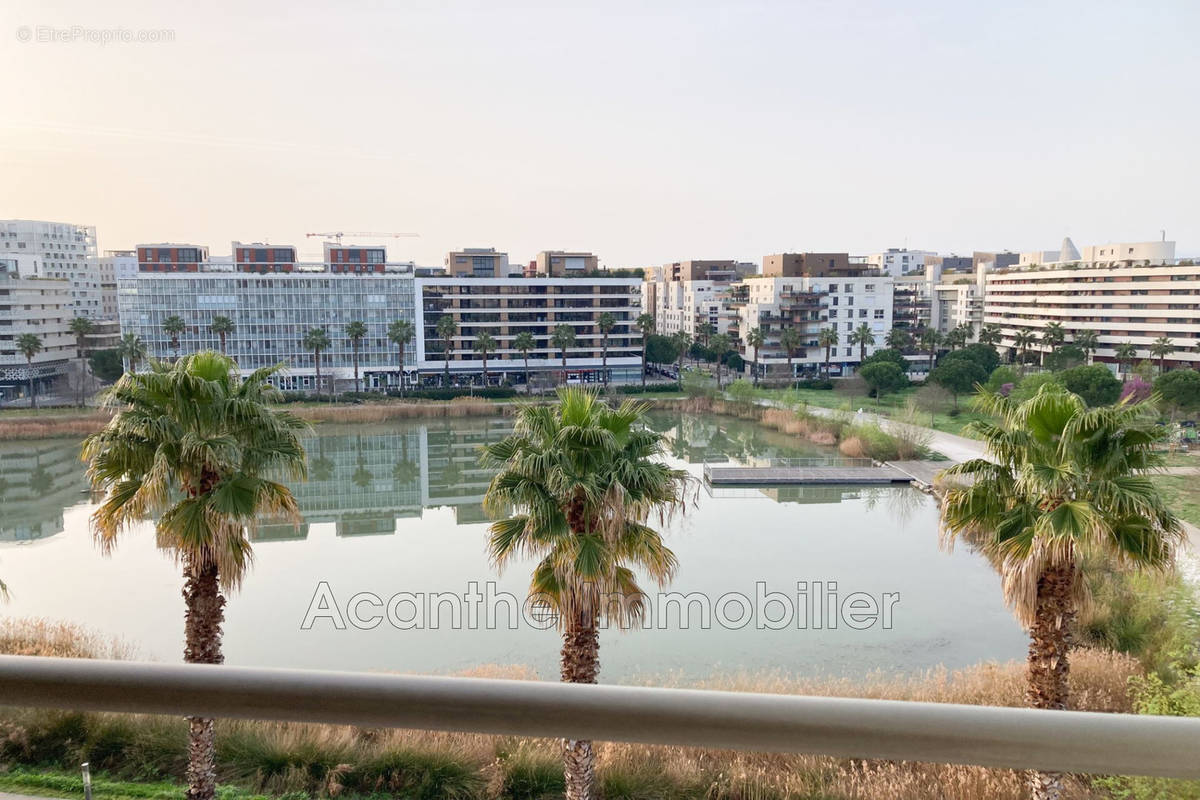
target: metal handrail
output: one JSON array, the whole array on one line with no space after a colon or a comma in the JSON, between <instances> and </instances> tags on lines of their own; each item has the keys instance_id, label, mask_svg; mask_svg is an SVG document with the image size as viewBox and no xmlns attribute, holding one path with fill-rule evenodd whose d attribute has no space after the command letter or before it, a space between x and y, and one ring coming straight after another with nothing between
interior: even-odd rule
<instances>
[{"instance_id":1,"label":"metal handrail","mask_svg":"<svg viewBox=\"0 0 1200 800\"><path fill-rule=\"evenodd\" d=\"M977 765L988 767L1200 779L1200 719L894 701L615 686L238 667L0 656L0 704L30 707L288 721L542 737L620 741L664 745Z\"/></svg>"}]
</instances>

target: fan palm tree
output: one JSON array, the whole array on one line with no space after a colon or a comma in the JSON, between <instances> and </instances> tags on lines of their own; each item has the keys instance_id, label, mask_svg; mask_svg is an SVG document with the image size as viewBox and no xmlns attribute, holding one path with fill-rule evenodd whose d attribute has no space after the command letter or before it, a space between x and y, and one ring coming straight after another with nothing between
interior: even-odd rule
<instances>
[{"instance_id":1,"label":"fan palm tree","mask_svg":"<svg viewBox=\"0 0 1200 800\"><path fill-rule=\"evenodd\" d=\"M442 349L444 364L443 386L448 388L450 381L450 363L453 353L453 337L458 333L458 325L451 314L444 313L438 318L435 328L438 336L442 341Z\"/></svg>"},{"instance_id":2,"label":"fan palm tree","mask_svg":"<svg viewBox=\"0 0 1200 800\"><path fill-rule=\"evenodd\" d=\"M147 357L147 349L143 341L138 335L131 333L124 333L121 338L118 347L121 357L129 364L129 371L136 372L138 364Z\"/></svg>"},{"instance_id":3,"label":"fan palm tree","mask_svg":"<svg viewBox=\"0 0 1200 800\"><path fill-rule=\"evenodd\" d=\"M536 343L532 334L528 331L522 331L515 336L512 344L513 348L522 354L525 367L526 394L531 394L531 387L529 365L529 352L536 348Z\"/></svg>"},{"instance_id":4,"label":"fan palm tree","mask_svg":"<svg viewBox=\"0 0 1200 800\"><path fill-rule=\"evenodd\" d=\"M234 332L235 327L234 322L228 316L222 315L218 315L213 317L210 323L210 331L219 337L220 350L223 354L227 352L227 336Z\"/></svg>"},{"instance_id":5,"label":"fan palm tree","mask_svg":"<svg viewBox=\"0 0 1200 800\"><path fill-rule=\"evenodd\" d=\"M942 336L935 328L925 328L921 333L919 339L922 346L929 356L929 367L931 371L934 368L936 360L938 347L942 342Z\"/></svg>"},{"instance_id":6,"label":"fan palm tree","mask_svg":"<svg viewBox=\"0 0 1200 800\"><path fill-rule=\"evenodd\" d=\"M1127 341L1117 345L1115 349L1115 355L1119 365L1124 367L1123 372L1128 373L1137 357L1137 346L1131 341Z\"/></svg>"},{"instance_id":7,"label":"fan palm tree","mask_svg":"<svg viewBox=\"0 0 1200 800\"><path fill-rule=\"evenodd\" d=\"M367 335L368 331L364 323L360 321L352 321L346 325L345 333L351 344L352 358L354 371L355 389L356 394L360 392L359 359L361 344Z\"/></svg>"},{"instance_id":8,"label":"fan palm tree","mask_svg":"<svg viewBox=\"0 0 1200 800\"><path fill-rule=\"evenodd\" d=\"M983 344L995 346L1001 341L1002 337L1000 329L997 325L992 324L983 326L980 330L978 337L978 341Z\"/></svg>"},{"instance_id":9,"label":"fan palm tree","mask_svg":"<svg viewBox=\"0 0 1200 800\"><path fill-rule=\"evenodd\" d=\"M647 362L648 342L649 336L653 335L655 331L656 323L654 316L647 313L643 313L637 319L635 324L642 334L642 360L641 381L643 389L646 385L647 371L648 366Z\"/></svg>"},{"instance_id":10,"label":"fan palm tree","mask_svg":"<svg viewBox=\"0 0 1200 800\"><path fill-rule=\"evenodd\" d=\"M321 354L331 346L331 341L324 327L308 329L305 333L303 339L303 347L314 354L315 372L315 391L318 398L320 397L321 387Z\"/></svg>"},{"instance_id":11,"label":"fan palm tree","mask_svg":"<svg viewBox=\"0 0 1200 800\"><path fill-rule=\"evenodd\" d=\"M268 380L282 365L261 369L239 380L233 360L213 351L203 351L167 365L154 361L147 373L125 375L104 394L104 403L118 411L104 429L85 440L82 452L93 486L107 495L90 520L98 543L105 555L113 550L121 533L145 519L155 519L158 546L172 554L184 572L186 663L222 664L221 638L226 594L240 586L253 557L247 531L261 515L278 515L298 520L297 504L286 486L268 477L304 478L305 453L298 437L307 425L289 413L269 408L280 396ZM216 786L213 719L189 717L187 800L213 800Z\"/></svg>"},{"instance_id":12,"label":"fan palm tree","mask_svg":"<svg viewBox=\"0 0 1200 800\"><path fill-rule=\"evenodd\" d=\"M1061 323L1053 321L1046 324L1042 330L1041 335L1041 343L1047 348L1041 353L1041 360L1044 365L1045 356L1048 352L1052 352L1057 348L1066 342L1066 332Z\"/></svg>"},{"instance_id":13,"label":"fan palm tree","mask_svg":"<svg viewBox=\"0 0 1200 800\"><path fill-rule=\"evenodd\" d=\"M559 324L554 330L552 337L552 343L556 349L560 352L562 367L561 380L564 385L567 380L567 351L576 345L576 333L574 327L567 324Z\"/></svg>"},{"instance_id":14,"label":"fan palm tree","mask_svg":"<svg viewBox=\"0 0 1200 800\"><path fill-rule=\"evenodd\" d=\"M399 353L398 363L399 367L398 377L400 388L400 393L403 398L404 391L404 351L409 342L413 340L415 333L414 324L406 320L394 320L387 329L387 339L397 346Z\"/></svg>"},{"instance_id":15,"label":"fan palm tree","mask_svg":"<svg viewBox=\"0 0 1200 800\"><path fill-rule=\"evenodd\" d=\"M1149 351L1151 356L1159 358L1159 374L1165 373L1165 360L1167 356L1175 352L1177 348L1169 337L1164 335L1155 339L1150 346Z\"/></svg>"},{"instance_id":16,"label":"fan palm tree","mask_svg":"<svg viewBox=\"0 0 1200 800\"><path fill-rule=\"evenodd\" d=\"M832 348L839 343L839 337L835 327L821 329L818 335L818 345L825 348L825 374L827 378L830 373L830 364Z\"/></svg>"},{"instance_id":17,"label":"fan palm tree","mask_svg":"<svg viewBox=\"0 0 1200 800\"><path fill-rule=\"evenodd\" d=\"M709 346L716 358L716 369L717 385L718 391L721 387L722 381L722 364L725 355L729 353L732 347L732 343L730 337L726 334L718 334L711 337Z\"/></svg>"},{"instance_id":18,"label":"fan palm tree","mask_svg":"<svg viewBox=\"0 0 1200 800\"><path fill-rule=\"evenodd\" d=\"M789 327L782 330L780 334L780 346L784 351L787 361L788 379L788 386L791 387L795 381L795 375L793 361L796 352L802 345L802 337L794 328ZM827 341L826 331L822 330L818 338L818 343L826 347L826 369L828 372L829 350L830 345ZM836 344L836 331L832 331L833 343Z\"/></svg>"},{"instance_id":19,"label":"fan palm tree","mask_svg":"<svg viewBox=\"0 0 1200 800\"><path fill-rule=\"evenodd\" d=\"M1037 343L1037 335L1031 330L1023 329L1017 331L1013 338L1015 347L1018 349L1019 359L1023 370L1027 362L1027 356L1029 348Z\"/></svg>"},{"instance_id":20,"label":"fan palm tree","mask_svg":"<svg viewBox=\"0 0 1200 800\"><path fill-rule=\"evenodd\" d=\"M765 344L765 335L760 325L748 331L745 340L747 347L754 348L755 357L753 364L754 375L753 380L754 385L757 386L759 382L759 378L760 366L762 355L761 351Z\"/></svg>"},{"instance_id":21,"label":"fan palm tree","mask_svg":"<svg viewBox=\"0 0 1200 800\"><path fill-rule=\"evenodd\" d=\"M75 337L76 343L77 356L80 360L80 377L77 406L82 408L84 404L85 384L88 376L87 367L87 360L85 354L87 336L93 333L94 325L88 317L74 317L70 324L70 330Z\"/></svg>"},{"instance_id":22,"label":"fan palm tree","mask_svg":"<svg viewBox=\"0 0 1200 800\"><path fill-rule=\"evenodd\" d=\"M684 358L692 343L692 338L685 330L681 329L672 334L671 338L677 350L677 374L681 382Z\"/></svg>"},{"instance_id":23,"label":"fan palm tree","mask_svg":"<svg viewBox=\"0 0 1200 800\"><path fill-rule=\"evenodd\" d=\"M614 330L616 322L614 315L609 312L602 312L597 319L597 327L602 336L602 377L604 385L607 388L609 382L607 366L607 357L610 333Z\"/></svg>"},{"instance_id":24,"label":"fan palm tree","mask_svg":"<svg viewBox=\"0 0 1200 800\"><path fill-rule=\"evenodd\" d=\"M1088 364L1092 364L1094 360L1094 354L1098 349L1100 344L1098 334L1092 330L1085 329L1078 331L1073 334L1073 343L1086 352Z\"/></svg>"},{"instance_id":25,"label":"fan palm tree","mask_svg":"<svg viewBox=\"0 0 1200 800\"><path fill-rule=\"evenodd\" d=\"M176 315L170 315L163 320L162 325L163 332L167 335L176 360L179 358L180 341L180 337L186 330L186 324L180 316Z\"/></svg>"},{"instance_id":26,"label":"fan palm tree","mask_svg":"<svg viewBox=\"0 0 1200 800\"><path fill-rule=\"evenodd\" d=\"M489 382L488 361L488 354L495 351L498 345L494 337L485 331L480 331L476 336L473 343L473 348L476 353L480 354L482 361L483 384L486 388Z\"/></svg>"},{"instance_id":27,"label":"fan palm tree","mask_svg":"<svg viewBox=\"0 0 1200 800\"><path fill-rule=\"evenodd\" d=\"M648 601L636 578L640 572L664 586L675 572L676 560L648 519L664 520L684 508L691 481L686 473L663 464L667 449L664 435L651 430L643 423L648 404L628 400L614 410L593 392L572 386L560 389L555 406L525 406L518 412L513 434L484 448L483 464L500 469L491 481L483 504L498 519L489 527L489 552L499 569L517 558L537 557L529 592L555 614L562 636L561 677L564 682L595 684L599 669L599 628L602 620L624 627L638 624ZM565 740L562 747L568 800L591 800L594 796L594 755L591 741Z\"/></svg>"},{"instance_id":28,"label":"fan palm tree","mask_svg":"<svg viewBox=\"0 0 1200 800\"><path fill-rule=\"evenodd\" d=\"M851 345L858 344L860 351L860 365L866 358L866 350L868 346L874 345L875 339L869 325L863 321L856 329L852 331L848 341Z\"/></svg>"},{"instance_id":29,"label":"fan palm tree","mask_svg":"<svg viewBox=\"0 0 1200 800\"><path fill-rule=\"evenodd\" d=\"M970 336L971 330L970 326L964 323L956 326L952 329L943 337L943 341L952 353L958 348L965 346Z\"/></svg>"},{"instance_id":30,"label":"fan palm tree","mask_svg":"<svg viewBox=\"0 0 1200 800\"><path fill-rule=\"evenodd\" d=\"M1070 633L1085 586L1081 573L1082 556L1103 552L1130 566L1158 568L1170 565L1174 546L1183 539L1182 525L1165 505L1146 474L1162 461L1154 449L1163 435L1143 404L1088 408L1081 397L1047 386L1022 404L997 394L981 395L980 406L999 421L971 423L970 432L983 440L990 458L975 459L945 470L942 476L974 479L969 486L950 483L942 498L943 529L948 542L961 535L977 546L999 566L1006 600L1030 634L1026 697L1035 708L1064 709L1070 705L1068 690ZM1037 773L1032 786L1035 800L1060 797L1061 773Z\"/></svg>"},{"instance_id":31,"label":"fan palm tree","mask_svg":"<svg viewBox=\"0 0 1200 800\"><path fill-rule=\"evenodd\" d=\"M35 334L31 333L24 333L17 336L15 343L18 351L26 358L28 383L30 395L30 408L37 409L34 373L32 362L33 358L44 349L43 341Z\"/></svg>"},{"instance_id":32,"label":"fan palm tree","mask_svg":"<svg viewBox=\"0 0 1200 800\"><path fill-rule=\"evenodd\" d=\"M911 344L911 336L905 329L894 327L888 331L885 341L887 347L900 351L906 350Z\"/></svg>"}]
</instances>

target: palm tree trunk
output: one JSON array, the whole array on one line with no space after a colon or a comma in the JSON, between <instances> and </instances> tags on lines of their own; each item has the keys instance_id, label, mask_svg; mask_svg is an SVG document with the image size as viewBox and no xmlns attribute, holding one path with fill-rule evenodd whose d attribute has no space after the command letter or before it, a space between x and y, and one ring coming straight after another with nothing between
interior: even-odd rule
<instances>
[{"instance_id":1,"label":"palm tree trunk","mask_svg":"<svg viewBox=\"0 0 1200 800\"><path fill-rule=\"evenodd\" d=\"M355 377L355 390L356 394L360 392L359 360L358 348L356 345L353 350L354 373Z\"/></svg>"},{"instance_id":2,"label":"palm tree trunk","mask_svg":"<svg viewBox=\"0 0 1200 800\"><path fill-rule=\"evenodd\" d=\"M450 360L450 353L448 349L445 354L444 369L443 387L449 388L450 372L449 374Z\"/></svg>"},{"instance_id":3,"label":"palm tree trunk","mask_svg":"<svg viewBox=\"0 0 1200 800\"><path fill-rule=\"evenodd\" d=\"M483 385L485 389L488 385L489 375L488 371L487 360L487 354L485 350L482 354L483 376Z\"/></svg>"},{"instance_id":4,"label":"palm tree trunk","mask_svg":"<svg viewBox=\"0 0 1200 800\"><path fill-rule=\"evenodd\" d=\"M788 355L788 388L793 388L795 381L795 377L793 361L793 357L790 352Z\"/></svg>"},{"instance_id":5,"label":"palm tree trunk","mask_svg":"<svg viewBox=\"0 0 1200 800\"><path fill-rule=\"evenodd\" d=\"M524 355L525 373L525 377L527 389L527 396L531 394L531 390L530 375L528 361L528 355L526 352Z\"/></svg>"},{"instance_id":6,"label":"palm tree trunk","mask_svg":"<svg viewBox=\"0 0 1200 800\"><path fill-rule=\"evenodd\" d=\"M27 357L28 380L30 395L30 405L31 409L36 409L36 398L34 378L34 374L32 368L32 359Z\"/></svg>"},{"instance_id":7,"label":"palm tree trunk","mask_svg":"<svg viewBox=\"0 0 1200 800\"><path fill-rule=\"evenodd\" d=\"M320 352L315 350L315 361L316 383L315 390L316 388L316 395L319 401L321 391L321 383L320 360Z\"/></svg>"},{"instance_id":8,"label":"palm tree trunk","mask_svg":"<svg viewBox=\"0 0 1200 800\"><path fill-rule=\"evenodd\" d=\"M1063 710L1069 707L1069 651L1071 643L1070 631L1074 622L1076 611L1073 595L1074 567L1069 561L1066 565L1052 565L1044 569L1038 580L1035 616L1031 629L1027 665L1027 701L1030 706L1041 709ZM1063 775L1057 772L1033 772L1030 776L1033 800L1057 800L1061 796Z\"/></svg>"},{"instance_id":9,"label":"palm tree trunk","mask_svg":"<svg viewBox=\"0 0 1200 800\"><path fill-rule=\"evenodd\" d=\"M564 347L561 352L562 368L562 385L566 385L567 379L567 363L566 350Z\"/></svg>"},{"instance_id":10,"label":"palm tree trunk","mask_svg":"<svg viewBox=\"0 0 1200 800\"><path fill-rule=\"evenodd\" d=\"M595 684L599 668L599 644L597 619L576 619L569 623L563 634L563 644L561 652L561 678L563 682ZM567 800L592 800L595 796L595 757L592 742L588 740L568 740L563 740L562 747Z\"/></svg>"},{"instance_id":11,"label":"palm tree trunk","mask_svg":"<svg viewBox=\"0 0 1200 800\"><path fill-rule=\"evenodd\" d=\"M226 353L226 335L223 331L220 335L220 341L221 353L224 354Z\"/></svg>"},{"instance_id":12,"label":"palm tree trunk","mask_svg":"<svg viewBox=\"0 0 1200 800\"><path fill-rule=\"evenodd\" d=\"M643 338L643 360L641 372L641 382L643 390L645 390L647 374L647 363L646 359L648 343L648 340L644 333Z\"/></svg>"},{"instance_id":13,"label":"palm tree trunk","mask_svg":"<svg viewBox=\"0 0 1200 800\"><path fill-rule=\"evenodd\" d=\"M602 370L603 384L606 390L609 384L607 369L607 360L608 336L606 333L603 338L602 353Z\"/></svg>"},{"instance_id":14,"label":"palm tree trunk","mask_svg":"<svg viewBox=\"0 0 1200 800\"><path fill-rule=\"evenodd\" d=\"M198 564L190 557L185 563L185 583L183 591L185 602L185 663L218 664L224 663L221 648L221 630L225 600L220 591L217 566L212 564ZM216 792L214 719L189 716L188 766L186 772L188 786L186 800L213 800Z\"/></svg>"}]
</instances>

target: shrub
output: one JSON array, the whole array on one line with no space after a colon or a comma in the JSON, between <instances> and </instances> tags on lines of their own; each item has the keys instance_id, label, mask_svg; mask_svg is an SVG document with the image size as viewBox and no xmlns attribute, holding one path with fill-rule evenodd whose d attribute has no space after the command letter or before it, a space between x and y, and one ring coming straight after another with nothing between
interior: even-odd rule
<instances>
[{"instance_id":1,"label":"shrub","mask_svg":"<svg viewBox=\"0 0 1200 800\"><path fill-rule=\"evenodd\" d=\"M1003 386L1010 385L1009 393L1020 381L1020 376L1016 369L1010 366L1002 365L992 370L987 381L984 385L984 388L991 393L996 393L1001 392Z\"/></svg>"},{"instance_id":2,"label":"shrub","mask_svg":"<svg viewBox=\"0 0 1200 800\"><path fill-rule=\"evenodd\" d=\"M1176 369L1160 375L1154 383L1154 390L1161 396L1164 406L1174 412L1188 414L1200 409L1200 373L1193 369Z\"/></svg>"},{"instance_id":3,"label":"shrub","mask_svg":"<svg viewBox=\"0 0 1200 800\"><path fill-rule=\"evenodd\" d=\"M889 361L881 361L865 365L860 371L861 378L872 388L876 397L881 397L890 392L897 391L908 385L908 380L902 368Z\"/></svg>"},{"instance_id":4,"label":"shrub","mask_svg":"<svg viewBox=\"0 0 1200 800\"><path fill-rule=\"evenodd\" d=\"M1107 367L1100 365L1078 366L1062 371L1058 376L1059 381L1070 391L1080 396L1090 407L1109 405L1117 401L1120 395L1122 384Z\"/></svg>"},{"instance_id":5,"label":"shrub","mask_svg":"<svg viewBox=\"0 0 1200 800\"><path fill-rule=\"evenodd\" d=\"M1150 398L1153 392L1153 386L1140 376L1136 375L1126 381L1122 388L1120 399L1123 402L1127 402L1131 403L1142 402Z\"/></svg>"}]
</instances>

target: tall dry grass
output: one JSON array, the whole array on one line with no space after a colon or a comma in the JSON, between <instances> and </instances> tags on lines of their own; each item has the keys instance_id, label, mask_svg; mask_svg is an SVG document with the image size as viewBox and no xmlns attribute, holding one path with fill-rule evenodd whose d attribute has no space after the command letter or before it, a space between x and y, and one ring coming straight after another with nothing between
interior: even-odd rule
<instances>
[{"instance_id":1,"label":"tall dry grass","mask_svg":"<svg viewBox=\"0 0 1200 800\"><path fill-rule=\"evenodd\" d=\"M356 423L376 423L399 419L426 418L458 418L484 416L499 416L511 411L512 406L480 398L460 397L447 401L423 401L419 400L355 405L318 405L293 407L288 410L303 419L313 422Z\"/></svg>"},{"instance_id":2,"label":"tall dry grass","mask_svg":"<svg viewBox=\"0 0 1200 800\"><path fill-rule=\"evenodd\" d=\"M110 419L110 413L103 411L82 411L78 414L40 417L8 417L0 418L0 440L30 440L69 437L79 437L89 435L102 429Z\"/></svg>"},{"instance_id":3,"label":"tall dry grass","mask_svg":"<svg viewBox=\"0 0 1200 800\"><path fill-rule=\"evenodd\" d=\"M59 622L38 618L0 618L0 653L11 655L25 655L55 657L109 659L127 659L134 657L135 649L118 639L108 639L73 623Z\"/></svg>"}]
</instances>

